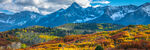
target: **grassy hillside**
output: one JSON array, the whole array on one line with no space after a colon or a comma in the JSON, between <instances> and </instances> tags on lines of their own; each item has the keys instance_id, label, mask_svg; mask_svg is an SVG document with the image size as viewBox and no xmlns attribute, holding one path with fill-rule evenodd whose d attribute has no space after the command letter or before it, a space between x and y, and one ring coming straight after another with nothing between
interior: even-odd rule
<instances>
[{"instance_id":1,"label":"grassy hillside","mask_svg":"<svg viewBox=\"0 0 150 50\"><path fill-rule=\"evenodd\" d=\"M22 43L21 43L19 39L17 37L7 34L6 35L6 31L5 33L0 33L0 50L4 50L17 49L22 48L22 46L20 46L24 44Z\"/></svg>"},{"instance_id":2,"label":"grassy hillside","mask_svg":"<svg viewBox=\"0 0 150 50\"><path fill-rule=\"evenodd\" d=\"M118 30L110 31L105 31L91 34L81 35L70 35L63 37L52 40L44 43L39 43L41 44L33 45L32 47L28 48L25 49L37 49L48 50L52 49L52 50L57 49L64 50L62 49L76 50L74 49L80 50L78 49L83 50L85 50L90 49L88 50L93 50L97 47L96 46L100 45L103 48L108 50L113 49L111 50L121 49L125 49L129 50L130 48L130 50L139 49L150 49L150 25L130 25L128 26Z\"/></svg>"},{"instance_id":3,"label":"grassy hillside","mask_svg":"<svg viewBox=\"0 0 150 50\"><path fill-rule=\"evenodd\" d=\"M0 33L0 46L5 46L9 44L11 44L11 42L20 42L18 41L20 40L15 37L8 34Z\"/></svg>"},{"instance_id":4,"label":"grassy hillside","mask_svg":"<svg viewBox=\"0 0 150 50\"><path fill-rule=\"evenodd\" d=\"M56 38L59 38L59 36L55 36L55 34L51 32L58 30L56 31L60 32L60 30L55 29L41 26L31 26L31 27L20 29L16 29L9 31L8 30L8 34L15 36L20 39L22 43L26 43L27 45L31 45L40 43L50 41L48 40L52 40Z\"/></svg>"},{"instance_id":5,"label":"grassy hillside","mask_svg":"<svg viewBox=\"0 0 150 50\"><path fill-rule=\"evenodd\" d=\"M72 24L66 24L55 28L60 29L68 31L66 32L69 33L70 35L81 34L91 34L91 33L105 31L115 30L125 27L122 25L113 24L105 23L98 24L94 23L76 23ZM68 34L67 34L67 35L68 35Z\"/></svg>"},{"instance_id":6,"label":"grassy hillside","mask_svg":"<svg viewBox=\"0 0 150 50\"><path fill-rule=\"evenodd\" d=\"M23 43L28 44L26 45L31 45L41 43L46 42L50 40L54 40L52 39L63 37L67 35L71 35L84 34L90 34L98 31L102 31L113 30L119 29L123 27L122 25L110 24L91 24L83 23L79 23L77 24L67 24L53 28L46 27L40 26L31 26L26 28L20 29L15 29L5 32L3 32L3 33L11 35L16 37Z\"/></svg>"}]
</instances>

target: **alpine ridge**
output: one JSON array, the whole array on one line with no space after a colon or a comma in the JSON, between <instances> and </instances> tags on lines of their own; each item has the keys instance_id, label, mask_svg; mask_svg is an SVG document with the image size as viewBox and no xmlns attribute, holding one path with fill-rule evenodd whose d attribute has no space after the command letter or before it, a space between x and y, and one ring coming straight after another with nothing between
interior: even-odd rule
<instances>
[{"instance_id":1,"label":"alpine ridge","mask_svg":"<svg viewBox=\"0 0 150 50\"><path fill-rule=\"evenodd\" d=\"M74 2L75 3L71 3L73 4L71 5L66 9L61 9L57 11L50 14L44 15L39 14L34 12L27 11L19 12L21 13L16 13L12 15L5 14L1 13L0 16L0 29L1 27L0 31L5 31L10 30L16 28L23 28L29 26L37 25L49 27L54 27L69 23L111 23L115 24L130 25L146 24L150 24L149 20L150 18L150 3L146 3L142 5L138 6L134 5L115 6L111 6L97 7L92 7L82 8L78 3Z\"/></svg>"}]
</instances>

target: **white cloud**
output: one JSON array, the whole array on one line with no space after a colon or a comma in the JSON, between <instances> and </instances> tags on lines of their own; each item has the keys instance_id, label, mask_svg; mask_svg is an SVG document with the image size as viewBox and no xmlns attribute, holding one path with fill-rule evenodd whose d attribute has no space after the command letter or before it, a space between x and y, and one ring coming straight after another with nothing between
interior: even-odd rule
<instances>
[{"instance_id":1,"label":"white cloud","mask_svg":"<svg viewBox=\"0 0 150 50\"><path fill-rule=\"evenodd\" d=\"M28 11L29 10L35 12L40 13L39 9L35 7L31 6L27 6L29 7L25 7L22 9Z\"/></svg>"},{"instance_id":2,"label":"white cloud","mask_svg":"<svg viewBox=\"0 0 150 50\"><path fill-rule=\"evenodd\" d=\"M99 7L102 5L97 5L92 7L95 7L93 8Z\"/></svg>"},{"instance_id":3,"label":"white cloud","mask_svg":"<svg viewBox=\"0 0 150 50\"><path fill-rule=\"evenodd\" d=\"M85 8L86 7L91 6L90 3L90 1L88 0L82 0L78 1L80 0L75 0L75 2L76 2L81 5L81 6Z\"/></svg>"},{"instance_id":4,"label":"white cloud","mask_svg":"<svg viewBox=\"0 0 150 50\"><path fill-rule=\"evenodd\" d=\"M13 1L11 0L0 0L1 5L2 4L7 3L11 3Z\"/></svg>"},{"instance_id":5,"label":"white cloud","mask_svg":"<svg viewBox=\"0 0 150 50\"><path fill-rule=\"evenodd\" d=\"M64 9L71 5L73 2L77 2L79 4L83 7L87 7L90 6L90 1L88 0L0 0L0 8L6 10L8 10L15 13L18 12L27 10L28 11L33 11L38 13L47 14L55 11L61 9L59 8L64 8Z\"/></svg>"},{"instance_id":6,"label":"white cloud","mask_svg":"<svg viewBox=\"0 0 150 50\"><path fill-rule=\"evenodd\" d=\"M4 10L7 10L13 12L17 12L24 9L23 8L22 6L17 6L16 4L10 3L8 4L0 4L0 8Z\"/></svg>"},{"instance_id":7,"label":"white cloud","mask_svg":"<svg viewBox=\"0 0 150 50\"><path fill-rule=\"evenodd\" d=\"M93 1L90 3L98 3L105 4L109 4L111 2L109 1L104 0L100 1Z\"/></svg>"}]
</instances>

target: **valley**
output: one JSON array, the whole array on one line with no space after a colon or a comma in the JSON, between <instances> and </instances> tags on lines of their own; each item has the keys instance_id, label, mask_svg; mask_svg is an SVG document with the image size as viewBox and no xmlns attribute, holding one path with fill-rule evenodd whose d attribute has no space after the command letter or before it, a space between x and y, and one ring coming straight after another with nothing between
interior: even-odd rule
<instances>
[{"instance_id":1,"label":"valley","mask_svg":"<svg viewBox=\"0 0 150 50\"><path fill-rule=\"evenodd\" d=\"M13 14L10 14L0 13L0 50L150 50L150 2L147 2L139 6L130 4L131 5L111 6L112 5L94 7L90 6L85 8L77 2L73 2L71 5L66 8L62 8L56 11L49 14L44 15L36 12L29 11L25 11L17 12Z\"/></svg>"}]
</instances>

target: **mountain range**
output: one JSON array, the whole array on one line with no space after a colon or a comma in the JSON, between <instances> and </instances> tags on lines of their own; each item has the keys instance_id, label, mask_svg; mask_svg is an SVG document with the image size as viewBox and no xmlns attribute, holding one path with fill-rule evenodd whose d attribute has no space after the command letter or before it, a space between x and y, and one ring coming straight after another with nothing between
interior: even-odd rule
<instances>
[{"instance_id":1,"label":"mountain range","mask_svg":"<svg viewBox=\"0 0 150 50\"><path fill-rule=\"evenodd\" d=\"M57 11L47 15L43 15L33 12L28 11L24 11L10 15L2 13L0 13L0 31L5 31L10 30L16 28L22 28L30 26L37 25L49 27L54 27L69 23L110 23L126 25L131 25L146 24L150 24L149 20L150 18L150 3L146 3L139 6L133 5L116 6L110 6L96 7L92 7L82 8L78 3L74 2L73 4L66 9L61 9Z\"/></svg>"}]
</instances>

